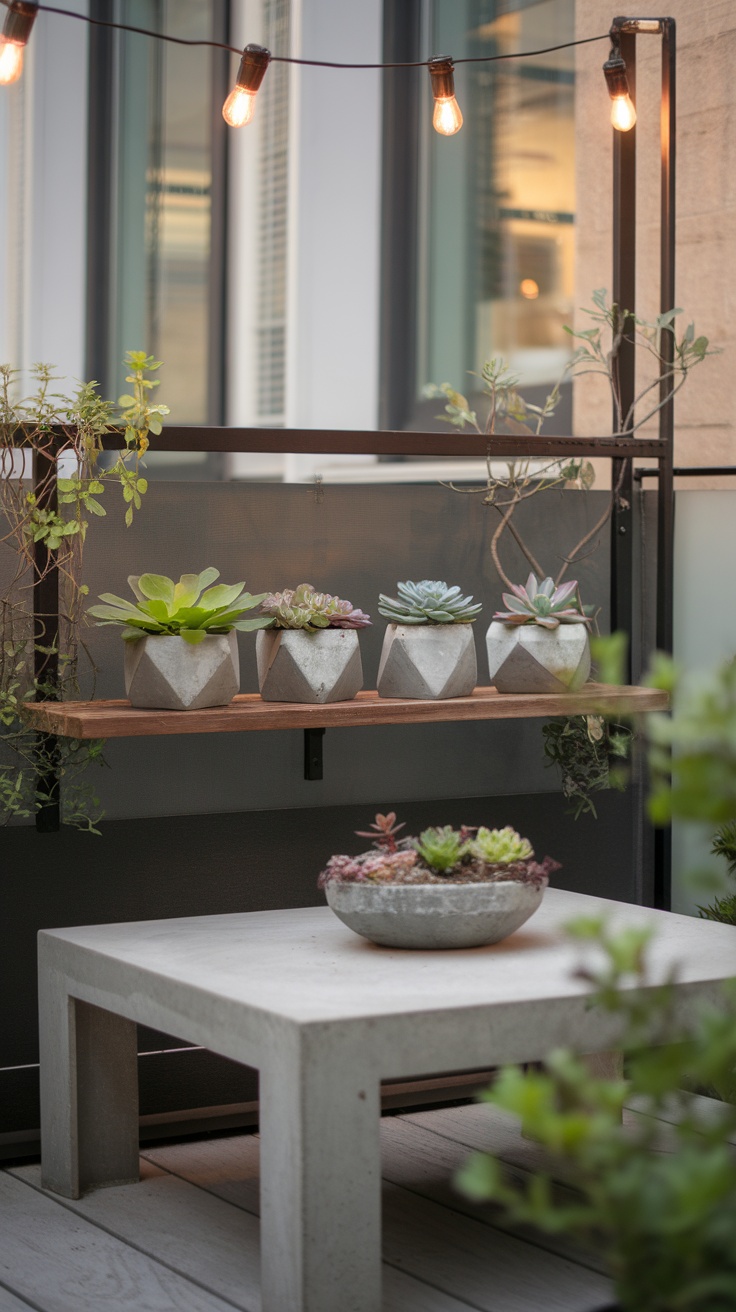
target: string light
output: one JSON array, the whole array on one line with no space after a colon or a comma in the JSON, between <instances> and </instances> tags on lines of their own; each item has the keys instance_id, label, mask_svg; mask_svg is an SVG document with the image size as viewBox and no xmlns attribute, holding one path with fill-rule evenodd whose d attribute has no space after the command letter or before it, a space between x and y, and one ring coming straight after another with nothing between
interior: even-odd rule
<instances>
[{"instance_id":1,"label":"string light","mask_svg":"<svg viewBox=\"0 0 736 1312\"><path fill-rule=\"evenodd\" d=\"M242 56L235 86L226 99L222 111L223 117L229 126L237 128L250 124L254 115L257 92L262 82L272 54L265 48L255 44L250 44L245 47Z\"/></svg>"},{"instance_id":2,"label":"string light","mask_svg":"<svg viewBox=\"0 0 736 1312\"><path fill-rule=\"evenodd\" d=\"M223 117L230 126L241 127L252 121L257 93L270 62L334 69L376 70L425 67L429 69L434 100L433 127L442 135L454 135L462 127L463 117L454 93L454 66L461 63L488 64L503 61L527 59L610 39L610 33L560 43L547 47L504 54L472 56L455 59L448 56L437 56L426 60L367 63L315 60L283 55L273 55L263 47L251 43L242 50L222 42L182 37L97 17L52 5L28 0L0 0L8 10L0 40L0 85L17 81L23 70L23 52L38 12L44 12L79 20L91 25L142 35L157 40L185 46L217 49L242 55L235 86L223 105ZM612 97L622 103L613 105L612 122L623 131L634 124L635 111L630 98L623 59L614 51L604 68ZM623 71L624 94L613 90L615 79Z\"/></svg>"},{"instance_id":3,"label":"string light","mask_svg":"<svg viewBox=\"0 0 736 1312\"><path fill-rule=\"evenodd\" d=\"M611 101L611 123L616 130L624 132L630 130L636 123L636 111L630 95L626 65L618 47L614 45L608 60L602 65Z\"/></svg>"},{"instance_id":4,"label":"string light","mask_svg":"<svg viewBox=\"0 0 736 1312\"><path fill-rule=\"evenodd\" d=\"M38 5L27 0L11 0L0 37L0 85L9 85L18 81L23 71L24 51L38 11Z\"/></svg>"},{"instance_id":5,"label":"string light","mask_svg":"<svg viewBox=\"0 0 736 1312\"><path fill-rule=\"evenodd\" d=\"M463 123L463 117L455 96L454 84L453 61L449 56L438 56L430 59L428 63L434 100L433 127L440 135L451 136L459 131Z\"/></svg>"}]
</instances>

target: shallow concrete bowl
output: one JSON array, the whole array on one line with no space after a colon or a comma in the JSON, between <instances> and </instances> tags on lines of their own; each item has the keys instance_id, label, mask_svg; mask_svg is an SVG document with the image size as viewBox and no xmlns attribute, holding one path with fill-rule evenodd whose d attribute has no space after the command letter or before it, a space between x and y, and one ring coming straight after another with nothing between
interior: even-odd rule
<instances>
[{"instance_id":1,"label":"shallow concrete bowl","mask_svg":"<svg viewBox=\"0 0 736 1312\"><path fill-rule=\"evenodd\" d=\"M529 919L541 904L545 887L513 881L466 884L380 884L365 882L351 883L332 880L326 886L327 901L339 919L357 934L379 945L407 949L457 949L488 945L505 939Z\"/></svg>"}]
</instances>

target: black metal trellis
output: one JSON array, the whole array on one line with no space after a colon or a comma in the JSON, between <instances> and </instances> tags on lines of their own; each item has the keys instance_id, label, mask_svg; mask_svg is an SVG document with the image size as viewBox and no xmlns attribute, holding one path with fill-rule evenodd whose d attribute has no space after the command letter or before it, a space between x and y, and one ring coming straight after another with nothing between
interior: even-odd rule
<instances>
[{"instance_id":1,"label":"black metal trellis","mask_svg":"<svg viewBox=\"0 0 736 1312\"><path fill-rule=\"evenodd\" d=\"M475 436L432 433L364 432L170 425L156 441L156 450L174 452L282 453L303 452L438 457L474 456L559 458L602 457L612 460L612 482L616 492L612 518L611 589L612 627L633 632L633 545L632 516L635 457L653 459L658 477L657 590L656 642L659 649L669 652L672 647L674 527L673 463L673 380L667 378L673 339L664 333L658 438L641 438L631 434L613 438ZM651 19L615 18L610 32L625 59L631 93L634 98L637 34L658 34L662 40L660 302L662 313L674 308L675 244L675 22L672 18ZM636 127L626 134L614 132L613 243L613 294L616 305L635 311L636 235ZM59 647L48 636L58 636L59 612L58 571L50 563L44 546L35 548L34 606L37 638L45 648ZM57 750L53 737L44 734L40 746L39 788L45 799L35 822L40 833L59 829L59 786L54 767ZM671 843L669 829L655 833L654 906L669 907L671 892ZM619 360L619 382L625 415L635 394L634 343L624 341ZM322 734L311 729L305 743L305 775L310 779L322 778ZM58 654L36 653L36 677L53 687L58 681ZM103 439L105 449L121 449L122 437L112 432ZM43 472L34 466L36 488L44 484ZM61 455L61 434L50 458Z\"/></svg>"}]
</instances>

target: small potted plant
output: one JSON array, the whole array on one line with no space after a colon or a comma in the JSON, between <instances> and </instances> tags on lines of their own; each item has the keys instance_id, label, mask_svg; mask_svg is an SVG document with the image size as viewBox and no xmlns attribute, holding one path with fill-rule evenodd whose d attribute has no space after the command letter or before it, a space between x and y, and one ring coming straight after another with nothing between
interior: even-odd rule
<instances>
[{"instance_id":1,"label":"small potted plant","mask_svg":"<svg viewBox=\"0 0 736 1312\"><path fill-rule=\"evenodd\" d=\"M260 692L263 700L320 704L353 699L364 683L357 630L372 624L370 617L347 601L326 593L317 592L311 584L301 584L297 588L266 596L261 607L267 629L258 634L256 649Z\"/></svg>"},{"instance_id":2,"label":"small potted plant","mask_svg":"<svg viewBox=\"0 0 736 1312\"><path fill-rule=\"evenodd\" d=\"M510 827L497 829L444 826L425 830L417 837L397 837L405 825L396 823L396 813L378 814L369 831L357 831L358 836L372 838L374 847L354 857L339 854L330 858L318 881L332 910L352 931L382 946L423 949L466 948L498 942L517 930L540 905L550 874L560 866L548 856L539 864L529 842Z\"/></svg>"},{"instance_id":3,"label":"small potted plant","mask_svg":"<svg viewBox=\"0 0 736 1312\"><path fill-rule=\"evenodd\" d=\"M240 688L239 661L236 632L261 628L270 621L262 617L240 618L260 604L266 594L250 595L242 583L212 586L220 571L210 567L199 574L184 574L177 583L165 576L147 573L127 579L137 600L135 604L109 593L99 595L103 604L90 607L89 612L101 625L120 624L125 645L125 690L133 706L154 709L190 710L228 704Z\"/></svg>"},{"instance_id":4,"label":"small potted plant","mask_svg":"<svg viewBox=\"0 0 736 1312\"><path fill-rule=\"evenodd\" d=\"M384 639L377 683L378 696L389 698L442 699L470 695L477 682L477 662L473 633L470 627L483 607L462 594L458 586L450 587L443 581L420 581L397 584L398 598L391 598L381 594L379 598L379 613L390 620Z\"/></svg>"},{"instance_id":5,"label":"small potted plant","mask_svg":"<svg viewBox=\"0 0 736 1312\"><path fill-rule=\"evenodd\" d=\"M531 572L525 586L512 585L512 592L502 594L507 610L495 613L487 633L487 645L490 680L499 693L552 693L578 690L589 678L591 661L587 626L590 622L580 603L577 581L570 581L557 587L550 576L539 582Z\"/></svg>"}]
</instances>

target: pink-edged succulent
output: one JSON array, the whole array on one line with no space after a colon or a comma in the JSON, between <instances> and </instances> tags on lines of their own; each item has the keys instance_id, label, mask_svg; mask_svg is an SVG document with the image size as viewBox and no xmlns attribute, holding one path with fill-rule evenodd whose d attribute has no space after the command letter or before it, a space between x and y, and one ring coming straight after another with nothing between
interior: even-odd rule
<instances>
[{"instance_id":1,"label":"pink-edged succulent","mask_svg":"<svg viewBox=\"0 0 736 1312\"><path fill-rule=\"evenodd\" d=\"M535 624L553 630L561 624L590 623L590 618L583 613L579 597L577 580L572 580L557 587L550 576L539 583L534 573L530 574L524 586L512 584L510 593L503 593L503 601L508 609L494 613L493 619L511 625Z\"/></svg>"}]
</instances>

